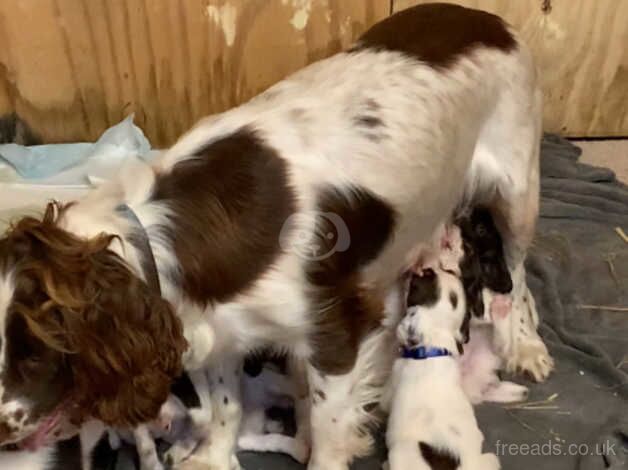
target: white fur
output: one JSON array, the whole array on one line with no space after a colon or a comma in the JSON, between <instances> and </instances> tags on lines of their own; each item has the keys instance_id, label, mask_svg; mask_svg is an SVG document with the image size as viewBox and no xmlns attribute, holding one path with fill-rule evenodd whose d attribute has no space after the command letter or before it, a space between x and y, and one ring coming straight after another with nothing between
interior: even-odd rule
<instances>
[{"instance_id":1,"label":"white fur","mask_svg":"<svg viewBox=\"0 0 628 470\"><path fill-rule=\"evenodd\" d=\"M389 470L427 470L431 469L419 450L420 442L460 460L460 470L492 470L500 468L498 458L493 454L482 454L483 435L478 427L472 406L462 386L458 362L454 357L447 356L418 360L401 358L396 360L393 371L390 404L391 408L386 438L389 451ZM464 299L464 290L459 279L443 270L436 270L442 295L434 305L411 307L399 326L397 335L401 345L410 348L416 345L418 339L420 346L448 349L454 356L458 354L456 344L461 340L460 329L466 310L465 302L461 300L454 309L446 293L454 291L460 300Z\"/></svg>"},{"instance_id":2,"label":"white fur","mask_svg":"<svg viewBox=\"0 0 628 470\"><path fill-rule=\"evenodd\" d=\"M502 369L503 361L495 352L493 348L493 329L491 325L472 325L470 331L470 340L464 347L464 354L459 357L459 365L461 373L461 386L472 404L478 404L485 401L492 402L508 403L522 401L526 399L528 395L527 387L506 381L501 381L496 372Z\"/></svg>"},{"instance_id":3,"label":"white fur","mask_svg":"<svg viewBox=\"0 0 628 470\"><path fill-rule=\"evenodd\" d=\"M55 451L54 445L50 447L43 447L34 452L20 451L0 451L0 468L11 470L47 470L53 466L55 457L54 453Z\"/></svg>"}]
</instances>

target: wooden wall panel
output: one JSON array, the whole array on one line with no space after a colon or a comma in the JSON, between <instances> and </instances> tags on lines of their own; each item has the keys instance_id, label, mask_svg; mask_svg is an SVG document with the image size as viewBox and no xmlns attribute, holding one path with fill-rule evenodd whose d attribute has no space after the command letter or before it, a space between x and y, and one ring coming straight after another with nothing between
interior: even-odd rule
<instances>
[{"instance_id":1,"label":"wooden wall panel","mask_svg":"<svg viewBox=\"0 0 628 470\"><path fill-rule=\"evenodd\" d=\"M108 126L117 122L130 112L136 112L136 121L156 145L169 144L200 117L229 108L248 99L285 76L311 62L327 56L348 45L366 28L389 13L390 0L1 0L0 8L0 116L14 111L47 142L95 139Z\"/></svg>"},{"instance_id":2,"label":"wooden wall panel","mask_svg":"<svg viewBox=\"0 0 628 470\"><path fill-rule=\"evenodd\" d=\"M533 50L542 73L545 102L544 122L546 130L570 136L628 136L628 1L624 0L457 0L452 2L493 12L503 17L520 31ZM394 10L397 11L419 3L428 3L423 0L393 0Z\"/></svg>"}]
</instances>

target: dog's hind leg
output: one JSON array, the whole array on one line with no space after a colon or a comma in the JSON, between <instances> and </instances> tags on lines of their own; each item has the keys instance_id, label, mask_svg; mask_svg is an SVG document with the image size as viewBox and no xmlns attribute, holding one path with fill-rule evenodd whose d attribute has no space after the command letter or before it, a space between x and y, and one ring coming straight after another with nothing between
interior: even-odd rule
<instances>
[{"instance_id":1,"label":"dog's hind leg","mask_svg":"<svg viewBox=\"0 0 628 470\"><path fill-rule=\"evenodd\" d=\"M503 318L494 319L496 328L495 342L498 352L504 359L508 370L529 373L537 382L546 379L553 367L553 362L545 345L536 331L537 315L534 303L529 301L531 295L526 283L525 258L534 236L539 209L540 189L540 172L539 163L541 128L542 102L541 92L536 85L536 78L530 54L522 44L520 51L503 62L503 71L509 80L509 87L498 96L496 107L481 132L473 158L471 193L484 193L484 201L489 207L503 239L504 251L513 283L511 313Z\"/></svg>"}]
</instances>

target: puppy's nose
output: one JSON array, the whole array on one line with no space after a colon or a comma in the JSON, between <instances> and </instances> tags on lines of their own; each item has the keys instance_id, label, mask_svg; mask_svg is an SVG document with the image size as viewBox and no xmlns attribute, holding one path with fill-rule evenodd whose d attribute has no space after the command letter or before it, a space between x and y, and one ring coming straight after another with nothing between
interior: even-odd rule
<instances>
[{"instance_id":1,"label":"puppy's nose","mask_svg":"<svg viewBox=\"0 0 628 470\"><path fill-rule=\"evenodd\" d=\"M407 346L414 347L416 346L420 343L416 334L416 330L413 326L409 326L407 332Z\"/></svg>"}]
</instances>

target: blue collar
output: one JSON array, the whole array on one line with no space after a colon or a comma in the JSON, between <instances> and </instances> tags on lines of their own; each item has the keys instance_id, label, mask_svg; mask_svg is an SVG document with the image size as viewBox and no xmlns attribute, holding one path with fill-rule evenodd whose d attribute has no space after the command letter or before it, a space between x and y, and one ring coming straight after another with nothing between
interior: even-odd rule
<instances>
[{"instance_id":1,"label":"blue collar","mask_svg":"<svg viewBox=\"0 0 628 470\"><path fill-rule=\"evenodd\" d=\"M428 347L421 346L416 348L410 349L403 347L401 350L401 358L420 360L437 357L452 356L451 352L444 348L440 348Z\"/></svg>"}]
</instances>

